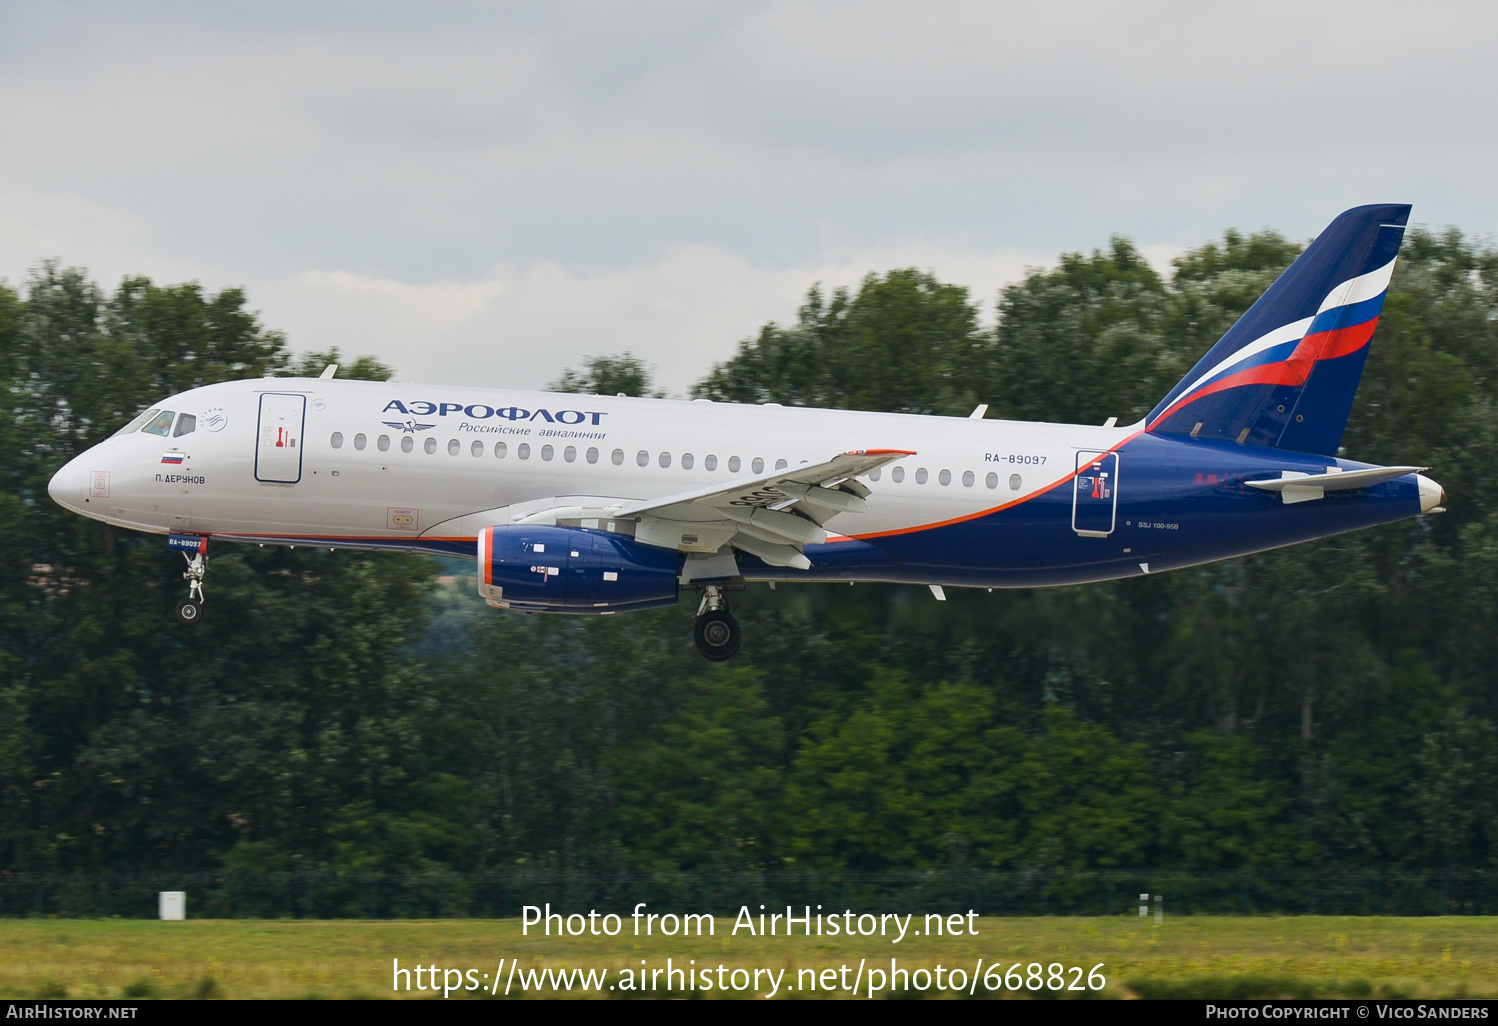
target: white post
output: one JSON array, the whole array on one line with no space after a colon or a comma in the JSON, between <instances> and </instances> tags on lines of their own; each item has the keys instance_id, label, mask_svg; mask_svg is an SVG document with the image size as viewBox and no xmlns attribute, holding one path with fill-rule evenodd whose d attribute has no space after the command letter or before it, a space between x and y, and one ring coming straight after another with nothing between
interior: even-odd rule
<instances>
[{"instance_id":1,"label":"white post","mask_svg":"<svg viewBox=\"0 0 1498 1026\"><path fill-rule=\"evenodd\" d=\"M1149 914L1149 893L1141 893L1139 897L1140 902L1139 909L1139 917L1144 918L1148 918Z\"/></svg>"},{"instance_id":2,"label":"white post","mask_svg":"<svg viewBox=\"0 0 1498 1026\"><path fill-rule=\"evenodd\" d=\"M1163 924L1163 895L1154 895L1155 909L1155 923L1158 925Z\"/></svg>"},{"instance_id":3,"label":"white post","mask_svg":"<svg viewBox=\"0 0 1498 1026\"><path fill-rule=\"evenodd\" d=\"M159 918L164 921L175 921L186 920L186 894L182 891L164 891L159 893Z\"/></svg>"}]
</instances>

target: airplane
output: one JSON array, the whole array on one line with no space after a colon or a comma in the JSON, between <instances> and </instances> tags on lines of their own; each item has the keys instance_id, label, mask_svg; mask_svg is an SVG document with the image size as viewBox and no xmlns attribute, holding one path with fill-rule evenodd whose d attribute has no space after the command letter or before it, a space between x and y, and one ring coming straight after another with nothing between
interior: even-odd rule
<instances>
[{"instance_id":1,"label":"airplane","mask_svg":"<svg viewBox=\"0 0 1498 1026\"><path fill-rule=\"evenodd\" d=\"M182 624L201 621L209 541L423 552L474 559L477 591L491 606L529 612L602 615L676 604L685 590L698 596L694 641L710 661L730 658L742 641L726 597L749 582L884 582L925 585L942 601L947 587L1023 588L1135 577L1248 554L1444 510L1445 491L1415 466L1374 466L1340 457L1341 440L1407 224L1409 205L1360 206L1339 215L1142 421L1125 427L984 420L985 405L968 418L335 379L332 365L318 378L264 378L207 385L164 398L56 472L48 493L65 508L110 524L161 535L187 559L188 596L176 605Z\"/></svg>"}]
</instances>

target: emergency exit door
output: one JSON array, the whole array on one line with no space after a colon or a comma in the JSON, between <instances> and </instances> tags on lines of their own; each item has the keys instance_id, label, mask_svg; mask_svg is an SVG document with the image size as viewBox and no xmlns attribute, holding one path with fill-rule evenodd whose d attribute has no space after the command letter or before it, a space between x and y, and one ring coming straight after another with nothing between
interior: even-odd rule
<instances>
[{"instance_id":1,"label":"emergency exit door","mask_svg":"<svg viewBox=\"0 0 1498 1026\"><path fill-rule=\"evenodd\" d=\"M255 464L255 479L260 482L293 484L299 482L302 474L302 441L306 400L305 395L280 393L263 393L260 398Z\"/></svg>"},{"instance_id":2,"label":"emergency exit door","mask_svg":"<svg viewBox=\"0 0 1498 1026\"><path fill-rule=\"evenodd\" d=\"M1073 529L1078 535L1086 537L1107 537L1114 531L1116 518L1118 473L1118 454L1114 452L1078 451L1076 458L1072 520Z\"/></svg>"}]
</instances>

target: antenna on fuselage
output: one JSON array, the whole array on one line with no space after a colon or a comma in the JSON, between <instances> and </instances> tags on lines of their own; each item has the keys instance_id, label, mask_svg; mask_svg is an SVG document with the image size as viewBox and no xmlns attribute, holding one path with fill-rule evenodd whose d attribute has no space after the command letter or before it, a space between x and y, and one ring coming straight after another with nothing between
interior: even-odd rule
<instances>
[{"instance_id":1,"label":"antenna on fuselage","mask_svg":"<svg viewBox=\"0 0 1498 1026\"><path fill-rule=\"evenodd\" d=\"M338 369L338 364L334 363L328 365L319 376L319 379L324 380L332 379Z\"/></svg>"}]
</instances>

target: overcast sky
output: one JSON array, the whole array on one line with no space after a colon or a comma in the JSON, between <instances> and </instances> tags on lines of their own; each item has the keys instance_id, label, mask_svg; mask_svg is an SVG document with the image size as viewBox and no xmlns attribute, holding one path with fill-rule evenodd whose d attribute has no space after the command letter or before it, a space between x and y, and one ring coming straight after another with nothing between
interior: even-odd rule
<instances>
[{"instance_id":1,"label":"overcast sky","mask_svg":"<svg viewBox=\"0 0 1498 1026\"><path fill-rule=\"evenodd\" d=\"M811 283L853 284L867 272L914 265L969 287L989 318L999 288L1033 266L1128 235L1159 264L1231 226L1311 237L1344 207L1375 201L1414 202L1414 221L1490 238L1498 228L1498 5L1339 3L708 3L80 3L8 1L0 6L0 274L18 284L43 256L87 267L109 288L125 273L246 288L252 305L299 350L338 348L391 362L403 380L540 387L586 355L634 350L678 393L768 320L788 321Z\"/></svg>"}]
</instances>

